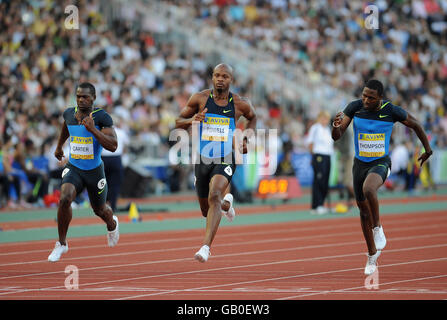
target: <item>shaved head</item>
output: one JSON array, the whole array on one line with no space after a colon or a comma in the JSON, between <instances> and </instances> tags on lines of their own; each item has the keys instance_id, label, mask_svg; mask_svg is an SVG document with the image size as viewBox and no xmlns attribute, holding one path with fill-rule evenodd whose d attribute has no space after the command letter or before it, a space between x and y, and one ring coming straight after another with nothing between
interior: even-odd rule
<instances>
[{"instance_id":1,"label":"shaved head","mask_svg":"<svg viewBox=\"0 0 447 320\"><path fill-rule=\"evenodd\" d=\"M233 77L233 69L230 65L223 63L221 63L216 66L213 71L213 75L212 79L214 88L217 92L221 94L224 92L229 92L230 84L232 83Z\"/></svg>"},{"instance_id":2,"label":"shaved head","mask_svg":"<svg viewBox=\"0 0 447 320\"><path fill-rule=\"evenodd\" d=\"M221 69L223 69L233 77L233 68L229 65L224 63L220 63L222 64L218 64L214 69L213 72L216 72L216 70Z\"/></svg>"}]
</instances>

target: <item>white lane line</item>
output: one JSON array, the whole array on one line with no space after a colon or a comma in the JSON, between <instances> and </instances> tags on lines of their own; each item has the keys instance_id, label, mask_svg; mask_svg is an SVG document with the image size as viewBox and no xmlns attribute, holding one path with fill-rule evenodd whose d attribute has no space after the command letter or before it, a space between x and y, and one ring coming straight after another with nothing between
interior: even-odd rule
<instances>
[{"instance_id":1,"label":"white lane line","mask_svg":"<svg viewBox=\"0 0 447 320\"><path fill-rule=\"evenodd\" d=\"M360 291L351 291L353 290L366 288L363 286L358 287L353 287L342 289L322 291L314 293L302 295L299 295L284 297L276 300L287 300L299 298L325 294L340 293L344 292L349 291L356 293ZM380 286L389 285L393 284L420 281L432 279L436 279L440 278L447 277L447 275L443 274L445 275L441 275L426 277L418 278L402 280L389 282L379 283ZM380 268L398 265L401 264L390 264L388 265L381 265ZM368 292L379 292L383 292L380 290L371 290ZM385 292L390 293L390 291L388 290ZM425 292L417 292L420 294ZM441 292L443 293L447 293L447 292ZM399 293L401 292L396 292ZM440 292L435 292L438 293Z\"/></svg>"},{"instance_id":2,"label":"white lane line","mask_svg":"<svg viewBox=\"0 0 447 320\"><path fill-rule=\"evenodd\" d=\"M316 257L298 259L278 261L228 267L224 267L202 270L194 270L190 271L169 273L156 275L136 277L87 283L82 283L82 286L98 285L139 280L146 279L157 278L206 272L227 270L234 269L284 264L300 262L315 261L327 259L333 259L351 257L360 255L364 256L366 253L352 253L350 254L336 255L332 256ZM349 271L362 269L364 268L354 268L350 269L344 269L336 271L330 271L311 274L299 275L264 279L245 282L231 283L217 286L217 287L224 286L228 286L237 284L250 283L288 279L320 274L326 274ZM387 250L387 253L394 252L399 252L417 250L421 250L433 248L447 247L447 244L441 244L439 245L423 246L400 249L393 249ZM65 286L54 286L54 287L31 289L26 289L20 292L39 291L43 291L56 288L62 288ZM422 260L415 262L401 263L397 265L433 261L447 260L447 258L438 258L440 259ZM235 254L220 255L220 257L225 257L245 255L248 253L239 253ZM258 254L273 251L271 250L260 250L262 251L250 252L250 254ZM168 293L186 291L190 289L180 289L167 292ZM175 259L173 260L169 260L166 262L174 262L186 259ZM150 263L128 264L127 266L131 265L152 264ZM86 268L90 270L95 269L101 269L105 267L97 267L93 268ZM200 288L212 288L216 286L206 286ZM52 272L50 273L44 273L42 274L62 273L60 272ZM6 295L11 293L0 293L0 295ZM136 297L127 297L124 299L130 299ZM106 266L109 267L118 267L116 266ZM191 260L192 258L187 259Z\"/></svg>"}]
</instances>

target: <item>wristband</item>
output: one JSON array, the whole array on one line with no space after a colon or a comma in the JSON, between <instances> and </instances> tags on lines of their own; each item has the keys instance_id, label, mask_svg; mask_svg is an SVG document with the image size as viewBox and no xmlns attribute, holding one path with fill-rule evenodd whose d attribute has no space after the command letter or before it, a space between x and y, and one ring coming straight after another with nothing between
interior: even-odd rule
<instances>
[{"instance_id":1,"label":"wristband","mask_svg":"<svg viewBox=\"0 0 447 320\"><path fill-rule=\"evenodd\" d=\"M337 126L334 125L334 121L332 124L333 129L334 128L338 128L342 125L341 124Z\"/></svg>"}]
</instances>

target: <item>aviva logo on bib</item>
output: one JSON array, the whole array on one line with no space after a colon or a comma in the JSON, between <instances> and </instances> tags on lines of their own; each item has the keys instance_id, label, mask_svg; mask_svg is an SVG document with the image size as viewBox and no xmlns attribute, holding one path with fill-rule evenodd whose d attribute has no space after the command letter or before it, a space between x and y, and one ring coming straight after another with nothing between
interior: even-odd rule
<instances>
[{"instance_id":1,"label":"aviva logo on bib","mask_svg":"<svg viewBox=\"0 0 447 320\"><path fill-rule=\"evenodd\" d=\"M376 141L381 140L385 140L385 135L384 133L374 134L359 133L359 140Z\"/></svg>"}]
</instances>

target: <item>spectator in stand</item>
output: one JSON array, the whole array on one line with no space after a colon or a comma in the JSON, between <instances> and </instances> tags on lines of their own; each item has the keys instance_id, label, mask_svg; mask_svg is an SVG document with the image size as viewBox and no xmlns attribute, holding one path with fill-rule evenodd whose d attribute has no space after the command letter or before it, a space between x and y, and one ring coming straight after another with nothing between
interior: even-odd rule
<instances>
[{"instance_id":1,"label":"spectator in stand","mask_svg":"<svg viewBox=\"0 0 447 320\"><path fill-rule=\"evenodd\" d=\"M13 142L17 139L14 137L5 136L5 141L2 147L2 161L3 173L7 180L8 181L4 181L4 190L7 201L7 208L15 209L22 208L29 208L32 206L22 199L21 176L17 169L13 167L14 156L16 152L17 144ZM10 191L12 186L15 193L15 201L11 198Z\"/></svg>"},{"instance_id":2,"label":"spectator in stand","mask_svg":"<svg viewBox=\"0 0 447 320\"><path fill-rule=\"evenodd\" d=\"M34 167L33 160L34 155L35 157L35 147L33 142L31 139L27 139L22 143L18 143L15 150L14 156L13 167L14 167L25 172L26 177L28 182L32 184L32 190L28 197L27 201L33 203L39 201L43 203L43 198L48 192L48 177L46 172L42 172L38 169Z\"/></svg>"},{"instance_id":3,"label":"spectator in stand","mask_svg":"<svg viewBox=\"0 0 447 320\"><path fill-rule=\"evenodd\" d=\"M73 85L87 79L97 85L97 103L123 117L123 124L129 127L130 140L144 151L134 157L156 157L167 149L166 133L172 124L171 116L184 106L183 97L209 87L202 79L206 79L211 63L200 45L191 49L178 42L172 42L167 26L140 25L137 14L121 15L119 8L113 20L108 20L99 0L78 1L80 31L74 32L62 28L66 18L64 1L54 0L41 7L39 1L0 1L0 112L7 110L0 117L0 134L17 135L20 140L32 137L36 148L40 148L45 140L56 133L50 119L52 113L60 113L69 105L74 105ZM299 76L313 90L327 83L328 101L338 92L356 96L363 89L358 85L373 77L386 79L386 95L397 105L405 98L411 101L407 109L421 120L425 129L433 134L433 145L442 148L447 146L447 6L445 0L377 2L381 11L380 30L372 31L364 28L364 3L356 1L242 0L177 0L161 1L147 2L151 9L174 6L169 21L174 21L175 15L195 17L198 29L222 40L230 39L274 58L288 82ZM311 100L303 96L291 109L285 102L289 92L283 92L275 85L276 94L267 91L262 79L247 76L246 83L234 83L235 91L245 91L243 95L258 97L259 125L263 128L272 127L286 119L298 119L291 122L290 136L295 149L303 149L303 136L311 123L320 109L317 90ZM408 131L398 130L394 135L402 140L410 140ZM151 126L151 142L147 141L142 131ZM176 26L180 32L189 21L181 21Z\"/></svg>"}]
</instances>

